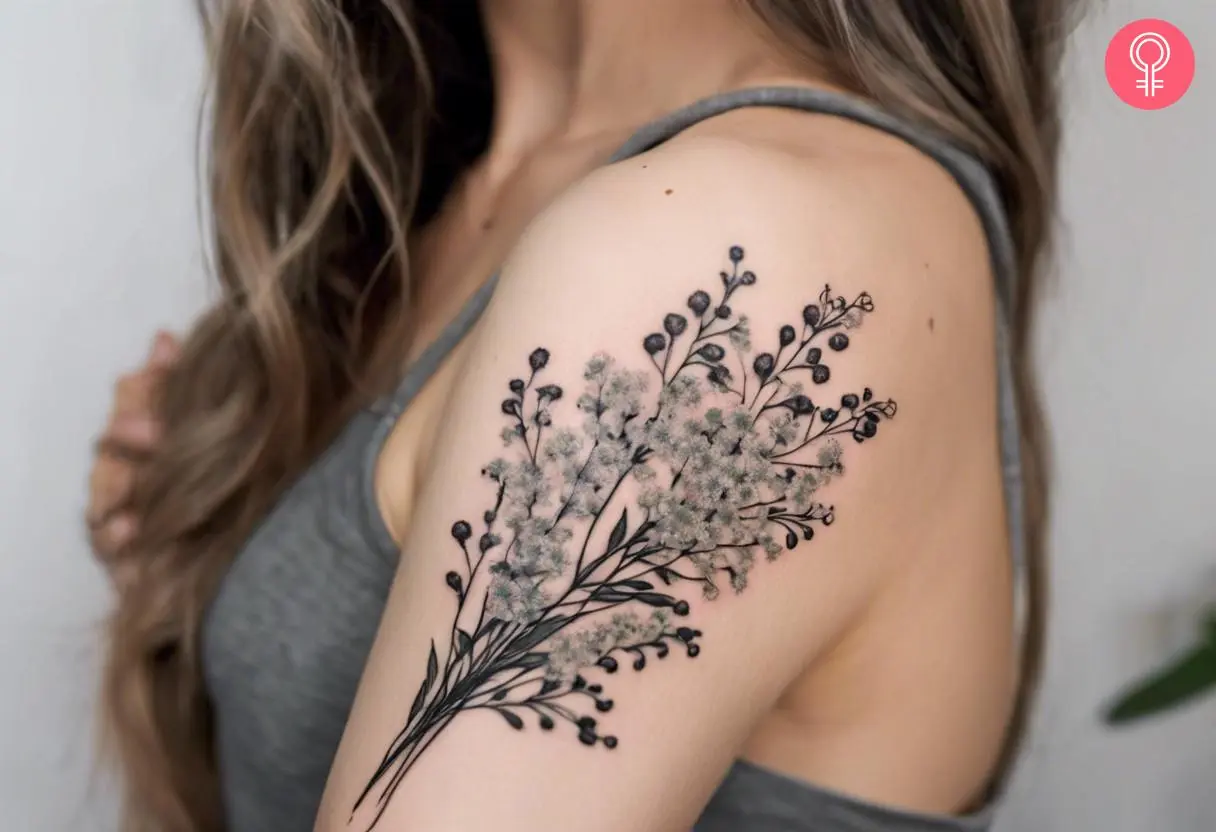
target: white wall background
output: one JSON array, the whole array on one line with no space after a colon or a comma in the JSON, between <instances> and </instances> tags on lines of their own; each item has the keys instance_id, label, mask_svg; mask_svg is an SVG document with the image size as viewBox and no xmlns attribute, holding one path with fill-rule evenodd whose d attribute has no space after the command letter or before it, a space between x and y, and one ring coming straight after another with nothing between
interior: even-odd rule
<instances>
[{"instance_id":1,"label":"white wall background","mask_svg":"<svg viewBox=\"0 0 1216 832\"><path fill-rule=\"evenodd\" d=\"M1216 98L1209 69L1216 54L1216 10L1193 0L1108 0L1078 33L1070 77L1062 280L1046 311L1042 335L1043 368L1057 444L1058 486L1054 535L1055 616L1047 682L1035 734L1002 820L1001 832L1210 832L1216 828L1216 700L1125 733L1103 730L1094 716L1111 691L1187 641L1194 609L1216 571L1216 383L1216 279L1212 241L1216 216ZM101 425L114 375L139 361L156 326L181 326L203 298L193 164L195 105L201 81L201 58L191 6L184 0L0 0L0 819L13 832L114 832L113 792L90 764L96 630L110 597L79 533L90 441ZM1155 114L1126 108L1104 85L1105 44L1122 23L1146 16L1166 17L1189 34L1198 54L1199 76L1186 99Z\"/></svg>"},{"instance_id":2,"label":"white wall background","mask_svg":"<svg viewBox=\"0 0 1216 832\"><path fill-rule=\"evenodd\" d=\"M92 767L93 691L97 665L96 634L109 602L108 586L88 556L80 521L91 441L104 422L111 381L122 370L141 361L155 327L185 323L203 297L194 177L194 130L202 69L201 47L188 0L0 0L0 828L8 832L111 832L116 829L111 792Z\"/></svg>"},{"instance_id":3,"label":"white wall background","mask_svg":"<svg viewBox=\"0 0 1216 832\"><path fill-rule=\"evenodd\" d=\"M1216 6L1193 0L1103 0L1075 38L1070 62L1062 209L1066 222L1058 287L1044 310L1039 351L1056 452L1052 630L1046 681L1036 730L1003 819L1001 832L1211 832L1216 829L1216 697L1145 726L1114 732L1098 726L1093 714L1125 681L1153 668L1169 652L1190 644L1202 601L1216 599L1216 250L1216 75ZM1145 17L1165 18L1186 32L1195 50L1198 75L1186 97L1169 109L1145 113L1122 104L1105 84L1103 59L1108 41L1123 24Z\"/></svg>"}]
</instances>

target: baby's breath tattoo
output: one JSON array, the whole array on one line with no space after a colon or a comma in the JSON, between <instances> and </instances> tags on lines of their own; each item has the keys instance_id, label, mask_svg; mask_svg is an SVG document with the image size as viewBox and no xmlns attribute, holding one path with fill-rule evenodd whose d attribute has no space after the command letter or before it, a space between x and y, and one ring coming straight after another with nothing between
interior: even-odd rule
<instances>
[{"instance_id":1,"label":"baby's breath tattoo","mask_svg":"<svg viewBox=\"0 0 1216 832\"><path fill-rule=\"evenodd\" d=\"M352 817L374 828L408 770L453 720L474 711L493 712L513 730L553 731L564 725L585 746L616 749L619 739L600 726L614 708L605 680L626 665L639 672L677 650L694 659L703 649L686 588L711 601L726 587L742 593L759 558L774 560L834 521L834 508L818 499L821 488L844 472L842 438L864 443L897 410L866 387L825 405L810 393L832 377L832 359L849 347L851 334L875 307L867 292L849 301L827 288L776 333L773 349L753 355L749 320L732 306L739 292L757 283L756 274L742 268L744 249L734 246L716 298L700 289L640 342L645 369L629 369L606 354L595 355L585 364L582 392L575 397L544 377L551 355L542 347L529 354L526 373L510 381L501 408L505 454L484 467L489 506L480 517L457 520L450 529L455 558L444 582L455 606L448 635L430 646L425 672L403 725L356 802ZM582 424L572 428L553 425L559 408L580 413Z\"/></svg>"}]
</instances>

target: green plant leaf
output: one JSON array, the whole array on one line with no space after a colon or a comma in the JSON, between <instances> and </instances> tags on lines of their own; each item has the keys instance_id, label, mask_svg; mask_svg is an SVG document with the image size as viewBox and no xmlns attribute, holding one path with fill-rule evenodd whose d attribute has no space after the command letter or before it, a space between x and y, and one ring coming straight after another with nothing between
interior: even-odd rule
<instances>
[{"instance_id":1,"label":"green plant leaf","mask_svg":"<svg viewBox=\"0 0 1216 832\"><path fill-rule=\"evenodd\" d=\"M1179 657L1170 664L1134 686L1115 701L1106 712L1105 721L1111 725L1123 725L1172 708L1209 691L1216 691L1216 639L1211 638L1216 633L1209 629L1209 641Z\"/></svg>"},{"instance_id":2,"label":"green plant leaf","mask_svg":"<svg viewBox=\"0 0 1216 832\"><path fill-rule=\"evenodd\" d=\"M1209 647L1216 651L1216 603L1207 609L1204 618L1204 631L1207 641Z\"/></svg>"}]
</instances>

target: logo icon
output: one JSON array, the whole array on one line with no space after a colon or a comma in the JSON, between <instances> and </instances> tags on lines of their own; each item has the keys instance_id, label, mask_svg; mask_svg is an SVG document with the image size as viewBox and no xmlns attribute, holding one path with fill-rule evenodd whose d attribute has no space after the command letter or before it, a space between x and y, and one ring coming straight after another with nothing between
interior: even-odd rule
<instances>
[{"instance_id":1,"label":"logo icon","mask_svg":"<svg viewBox=\"0 0 1216 832\"><path fill-rule=\"evenodd\" d=\"M1142 19L1124 26L1112 39L1106 53L1105 68L1108 81L1118 97L1130 106L1147 110L1163 109L1177 102L1187 91L1195 74L1195 60L1192 46L1181 30L1166 21L1157 19Z\"/></svg>"},{"instance_id":2,"label":"logo icon","mask_svg":"<svg viewBox=\"0 0 1216 832\"><path fill-rule=\"evenodd\" d=\"M1154 32L1146 32L1137 36L1132 42L1130 53L1131 62L1135 67L1143 72L1143 78L1137 81L1137 88L1143 91L1147 97L1154 97L1157 91L1164 86L1164 81L1159 78L1158 73L1168 65L1170 58L1170 48L1167 39ZM1151 63L1141 54L1147 44L1155 48L1156 52Z\"/></svg>"}]
</instances>

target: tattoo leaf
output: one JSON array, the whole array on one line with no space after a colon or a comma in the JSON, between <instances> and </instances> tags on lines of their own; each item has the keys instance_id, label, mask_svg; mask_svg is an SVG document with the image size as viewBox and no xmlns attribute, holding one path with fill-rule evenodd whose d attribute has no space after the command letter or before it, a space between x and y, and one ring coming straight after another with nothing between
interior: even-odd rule
<instances>
[{"instance_id":1,"label":"tattoo leaf","mask_svg":"<svg viewBox=\"0 0 1216 832\"><path fill-rule=\"evenodd\" d=\"M675 605L675 599L669 596L657 593L649 592L639 592L633 595L633 598L643 603L653 607L670 607Z\"/></svg>"},{"instance_id":2,"label":"tattoo leaf","mask_svg":"<svg viewBox=\"0 0 1216 832\"><path fill-rule=\"evenodd\" d=\"M512 663L511 667L515 669L526 670L530 670L544 667L548 661L548 653L528 653Z\"/></svg>"},{"instance_id":3,"label":"tattoo leaf","mask_svg":"<svg viewBox=\"0 0 1216 832\"><path fill-rule=\"evenodd\" d=\"M425 701L427 695L429 691L429 685L423 684L419 689L414 699L409 712L408 721L412 722L421 710Z\"/></svg>"},{"instance_id":4,"label":"tattoo leaf","mask_svg":"<svg viewBox=\"0 0 1216 832\"><path fill-rule=\"evenodd\" d=\"M435 682L438 672L438 660L436 648L434 641L432 641L431 648L428 660L424 686L429 689Z\"/></svg>"},{"instance_id":5,"label":"tattoo leaf","mask_svg":"<svg viewBox=\"0 0 1216 832\"><path fill-rule=\"evenodd\" d=\"M525 727L523 721L517 714L505 709L499 709L498 712L508 723L513 728L517 730L521 730Z\"/></svg>"},{"instance_id":6,"label":"tattoo leaf","mask_svg":"<svg viewBox=\"0 0 1216 832\"><path fill-rule=\"evenodd\" d=\"M457 647L455 657L460 658L467 654L473 648L473 641L470 635L464 629L457 629L456 633Z\"/></svg>"},{"instance_id":7,"label":"tattoo leaf","mask_svg":"<svg viewBox=\"0 0 1216 832\"><path fill-rule=\"evenodd\" d=\"M611 532L607 547L608 551L615 551L620 545L624 541L627 530L627 509L623 509L620 517Z\"/></svg>"},{"instance_id":8,"label":"tattoo leaf","mask_svg":"<svg viewBox=\"0 0 1216 832\"><path fill-rule=\"evenodd\" d=\"M567 616L558 616L548 620L540 622L534 628L517 639L513 644L514 648L523 651L528 651L541 644L546 640L567 626L571 619Z\"/></svg>"},{"instance_id":9,"label":"tattoo leaf","mask_svg":"<svg viewBox=\"0 0 1216 832\"><path fill-rule=\"evenodd\" d=\"M491 618L485 622L478 628L474 637L475 641L483 637L491 636L503 623L500 619L495 618Z\"/></svg>"},{"instance_id":10,"label":"tattoo leaf","mask_svg":"<svg viewBox=\"0 0 1216 832\"><path fill-rule=\"evenodd\" d=\"M591 598L596 601L608 603L626 603L638 596L634 593L629 593L607 588L600 588L592 592Z\"/></svg>"}]
</instances>

